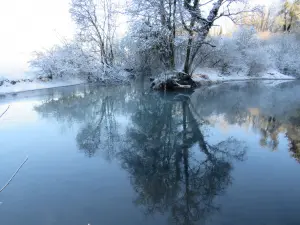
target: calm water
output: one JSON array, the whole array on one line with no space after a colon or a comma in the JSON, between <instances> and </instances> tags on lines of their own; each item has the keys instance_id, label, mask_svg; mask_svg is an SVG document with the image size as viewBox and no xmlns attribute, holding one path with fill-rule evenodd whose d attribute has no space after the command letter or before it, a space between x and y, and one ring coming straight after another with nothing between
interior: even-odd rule
<instances>
[{"instance_id":1,"label":"calm water","mask_svg":"<svg viewBox=\"0 0 300 225\"><path fill-rule=\"evenodd\" d=\"M266 88L263 84L252 82L227 84L197 90L193 93L178 94L173 93L165 95L147 90L139 86L110 88L81 86L23 93L16 96L1 97L0 113L10 104L10 108L0 120L0 188L4 185L28 155L29 159L11 183L0 194L0 225L11 225L156 225L175 224L190 225L194 224L223 225L247 224L256 225L300 225L299 209L300 198L300 83L292 82Z\"/></svg>"}]
</instances>

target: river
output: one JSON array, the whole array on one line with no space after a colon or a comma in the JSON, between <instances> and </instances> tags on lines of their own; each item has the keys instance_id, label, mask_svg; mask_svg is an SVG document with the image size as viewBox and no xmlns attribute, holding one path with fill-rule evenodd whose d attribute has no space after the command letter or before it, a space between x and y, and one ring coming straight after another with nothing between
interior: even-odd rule
<instances>
[{"instance_id":1,"label":"river","mask_svg":"<svg viewBox=\"0 0 300 225\"><path fill-rule=\"evenodd\" d=\"M192 225L196 224L219 225L293 225L300 224L299 210L300 196L300 82L292 82L267 86L261 82L235 82L197 89L192 93L165 93L152 92L139 85L120 87L103 87L85 85L28 92L15 95L1 96L0 105L0 114L10 105L8 110L0 119L0 187L1 189L28 155L28 160L5 189L0 194L0 224L7 225L138 225L158 225L173 224Z\"/></svg>"}]
</instances>

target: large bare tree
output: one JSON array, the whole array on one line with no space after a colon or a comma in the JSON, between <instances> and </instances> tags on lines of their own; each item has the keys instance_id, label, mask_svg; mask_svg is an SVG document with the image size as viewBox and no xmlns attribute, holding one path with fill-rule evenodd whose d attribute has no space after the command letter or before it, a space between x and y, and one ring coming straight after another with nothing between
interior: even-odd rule
<instances>
[{"instance_id":1,"label":"large bare tree","mask_svg":"<svg viewBox=\"0 0 300 225\"><path fill-rule=\"evenodd\" d=\"M140 48L141 51L145 51L150 54L149 50L156 53L160 59L163 64L169 69L175 69L175 44L178 8L177 5L177 0L133 0L130 5L128 11L132 18L132 36L142 42L144 47Z\"/></svg>"},{"instance_id":2,"label":"large bare tree","mask_svg":"<svg viewBox=\"0 0 300 225\"><path fill-rule=\"evenodd\" d=\"M176 17L176 24L175 33L180 41L180 49L181 47L180 55L183 51L183 71L174 76L155 80L152 84L152 88L157 89L189 88L196 85L192 79L193 67L197 57L199 58L200 50L204 45L208 45L212 47L216 47L210 43L208 39L209 34L213 27L217 25L216 21L222 18L226 18L234 22L240 21L244 17L255 11L261 9L249 5L247 0L176 0L176 4L178 9L178 17Z\"/></svg>"},{"instance_id":3,"label":"large bare tree","mask_svg":"<svg viewBox=\"0 0 300 225\"><path fill-rule=\"evenodd\" d=\"M285 0L282 5L280 10L279 15L282 16L283 22L282 28L284 32L289 32L294 25L295 25L296 21L300 19L300 0L295 0L289 1L291 0Z\"/></svg>"},{"instance_id":4,"label":"large bare tree","mask_svg":"<svg viewBox=\"0 0 300 225\"><path fill-rule=\"evenodd\" d=\"M188 39L186 49L186 53L183 72L191 76L191 68L195 58L198 53L200 48L205 44L211 45L206 40L207 37L212 27L215 26L215 22L222 17L226 17L234 21L238 15L255 10L255 8L250 8L247 3L247 0L208 0L204 1L198 0L183 0L180 3L180 12L182 25L184 29L188 34Z\"/></svg>"},{"instance_id":5,"label":"large bare tree","mask_svg":"<svg viewBox=\"0 0 300 225\"><path fill-rule=\"evenodd\" d=\"M89 49L97 57L101 60L102 64L110 66L113 64L114 58L114 51L113 46L115 37L116 25L116 19L114 13L114 5L112 0L72 0L70 11L72 18L75 22L78 28L78 33L77 37L79 41L85 44L85 47Z\"/></svg>"}]
</instances>

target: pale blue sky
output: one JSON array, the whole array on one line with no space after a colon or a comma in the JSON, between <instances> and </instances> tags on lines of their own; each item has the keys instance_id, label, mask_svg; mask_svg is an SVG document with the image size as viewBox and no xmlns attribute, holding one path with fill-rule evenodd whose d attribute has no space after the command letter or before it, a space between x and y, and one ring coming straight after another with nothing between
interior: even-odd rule
<instances>
[{"instance_id":1,"label":"pale blue sky","mask_svg":"<svg viewBox=\"0 0 300 225\"><path fill-rule=\"evenodd\" d=\"M34 50L50 47L54 44L60 42L57 38L57 33L63 36L70 36L72 33L72 25L68 10L69 7L68 0L3 0L0 4L0 26L1 30L0 41L0 74L4 74L17 75L23 72L27 67L27 62Z\"/></svg>"},{"instance_id":2,"label":"pale blue sky","mask_svg":"<svg viewBox=\"0 0 300 225\"><path fill-rule=\"evenodd\" d=\"M72 37L74 26L71 21L69 13L69 0L3 0L0 4L0 26L1 30L0 41L0 75L20 77L28 67L27 62L31 57L33 51L51 47L55 44L60 42L59 38L60 36L68 38ZM250 0L253 2L260 4L270 4L271 0Z\"/></svg>"}]
</instances>

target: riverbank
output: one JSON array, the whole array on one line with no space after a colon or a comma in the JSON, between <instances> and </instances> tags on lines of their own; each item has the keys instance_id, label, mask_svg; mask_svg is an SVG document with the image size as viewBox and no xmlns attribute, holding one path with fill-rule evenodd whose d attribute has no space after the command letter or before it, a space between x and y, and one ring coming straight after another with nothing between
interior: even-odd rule
<instances>
[{"instance_id":1,"label":"riverbank","mask_svg":"<svg viewBox=\"0 0 300 225\"><path fill-rule=\"evenodd\" d=\"M295 80L296 78L292 76L286 75L274 70L270 70L264 73L261 73L255 76L250 76L244 73L238 73L227 75L222 75L221 72L212 69L208 69L204 68L205 69L199 69L195 71L193 77L192 75L192 79L196 82L199 82L207 80L209 80L213 82L226 82L235 81L256 80Z\"/></svg>"},{"instance_id":2,"label":"riverbank","mask_svg":"<svg viewBox=\"0 0 300 225\"><path fill-rule=\"evenodd\" d=\"M267 73L261 74L257 76L248 76L244 74L221 75L220 73L215 71L211 69L198 69L194 74L191 79L196 83L197 87L214 85L216 84L228 82L249 81L256 81L260 80L265 82L267 84L276 85L283 82L292 81L297 79L294 77L285 75L280 73L276 71L268 71ZM87 81L82 80L78 79L66 80L56 80L26 79L14 81L5 80L1 81L0 86L0 95L10 94L22 92L60 87L77 85L87 83ZM167 74L167 77L163 77L155 79L156 80L160 79L164 80L170 77Z\"/></svg>"},{"instance_id":3,"label":"riverbank","mask_svg":"<svg viewBox=\"0 0 300 225\"><path fill-rule=\"evenodd\" d=\"M258 74L254 76L250 76L245 73L232 73L229 75L225 75L218 71L213 69L207 69L198 69L193 73L192 77L182 73L178 72L169 72L162 74L156 78L152 80L151 88L155 90L161 90L168 89L166 90L186 89L195 88L204 86L208 86L226 82L249 81L277 81L277 83L290 81L297 80L294 76L285 75L277 71L271 70Z\"/></svg>"},{"instance_id":4,"label":"riverbank","mask_svg":"<svg viewBox=\"0 0 300 225\"><path fill-rule=\"evenodd\" d=\"M32 80L30 79L24 79L26 80L14 81L9 81L7 80L1 81L0 90L0 94L2 95L21 92L37 90L44 89L59 87L70 86L74 85L83 84L87 82L79 79L67 80L49 80L45 81L37 79Z\"/></svg>"}]
</instances>

